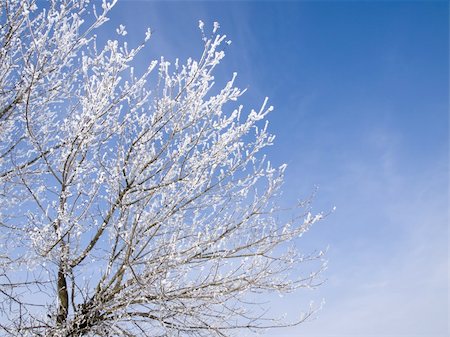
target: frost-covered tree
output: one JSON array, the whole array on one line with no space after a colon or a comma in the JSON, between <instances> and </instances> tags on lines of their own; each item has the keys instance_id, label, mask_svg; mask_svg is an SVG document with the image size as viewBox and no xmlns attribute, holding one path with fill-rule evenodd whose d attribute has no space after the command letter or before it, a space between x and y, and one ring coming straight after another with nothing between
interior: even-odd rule
<instances>
[{"instance_id":1,"label":"frost-covered tree","mask_svg":"<svg viewBox=\"0 0 450 337\"><path fill-rule=\"evenodd\" d=\"M150 37L150 30L142 37L143 43L135 48L110 40L101 46L96 40L95 30L104 23L113 4L104 2L97 9L86 1L67 0L42 3L39 9L33 0L2 0L0 6L0 328L2 336L227 336L237 329L254 329L298 323L303 320L285 321L266 314L254 293L289 292L299 288L313 286L321 264L303 278L288 272L306 260L320 259L320 255L302 256L287 244L301 235L319 218L300 207L296 216L284 216L276 202L285 167L274 168L259 152L274 140L267 130L266 115L272 108L263 103L260 109L248 112L235 103L244 92L234 86L236 74L219 90L214 85L213 72L224 56L223 45L228 43L215 22L212 32L206 34L200 21L204 49L198 58L171 65L164 59L152 62L138 75L133 69L133 60ZM125 35L124 26L119 26L117 33Z\"/></svg>"}]
</instances>

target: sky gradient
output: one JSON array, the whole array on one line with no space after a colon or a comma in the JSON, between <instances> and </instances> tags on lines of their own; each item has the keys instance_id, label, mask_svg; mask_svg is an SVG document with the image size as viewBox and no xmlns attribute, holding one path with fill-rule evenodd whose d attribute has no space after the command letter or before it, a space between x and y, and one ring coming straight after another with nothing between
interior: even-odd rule
<instances>
[{"instance_id":1,"label":"sky gradient","mask_svg":"<svg viewBox=\"0 0 450 337\"><path fill-rule=\"evenodd\" d=\"M249 88L242 101L248 109L259 107L266 95L276 110L269 116L270 131L276 135L275 145L266 152L275 164L288 163L284 193L286 202L308 197L318 185L313 210L327 212L336 206L336 211L314 227L299 243L305 251L328 248L327 283L314 292L305 291L274 302L274 307L296 316L312 298L319 303L323 297L326 303L315 320L287 330L267 332L266 336L289 337L349 336L368 337L376 336L441 337L448 336L449 299L448 288L448 180L449 4L444 1L359 1L221 2L185 1L181 2L121 1L113 11L110 23L102 28L107 38L120 23L126 26L129 45L135 45L142 40L147 26L154 32L149 44L137 61L143 64L162 55L171 60L198 56L202 48L201 36L197 26L200 18L210 30L214 21L220 22L221 29L233 42L226 50L227 55L217 74L218 82L229 78L234 70L238 73L238 85Z\"/></svg>"}]
</instances>

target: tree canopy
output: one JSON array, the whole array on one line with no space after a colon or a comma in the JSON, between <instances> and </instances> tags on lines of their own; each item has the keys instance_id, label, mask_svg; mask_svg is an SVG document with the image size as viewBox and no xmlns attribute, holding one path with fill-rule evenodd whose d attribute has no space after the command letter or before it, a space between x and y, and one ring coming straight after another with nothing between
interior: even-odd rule
<instances>
[{"instance_id":1,"label":"tree canopy","mask_svg":"<svg viewBox=\"0 0 450 337\"><path fill-rule=\"evenodd\" d=\"M275 139L268 131L266 117L272 109L265 100L259 109L247 111L235 102L245 92L234 85L236 73L218 90L214 81L214 71L224 57L223 46L228 42L226 36L219 34L217 22L209 33L199 24L204 39L201 57L169 63L165 58L150 63L144 72L137 74L133 67L134 59L152 35L150 29L142 36L142 44L132 48L113 39L99 45L95 32L105 22L114 3L103 2L100 9L86 1L54 0L38 9L36 1L4 0L0 7L0 327L4 336L227 336L237 329L255 329L300 323L311 311L297 320L287 322L267 314L249 295L275 291L282 293L313 286L322 267L302 277L288 272L303 262L321 259L321 253L304 256L291 243L323 215L310 215L304 203L299 204L294 216L286 217L277 200L286 166L274 167L260 152ZM124 35L125 27L119 26L117 33Z\"/></svg>"}]
</instances>

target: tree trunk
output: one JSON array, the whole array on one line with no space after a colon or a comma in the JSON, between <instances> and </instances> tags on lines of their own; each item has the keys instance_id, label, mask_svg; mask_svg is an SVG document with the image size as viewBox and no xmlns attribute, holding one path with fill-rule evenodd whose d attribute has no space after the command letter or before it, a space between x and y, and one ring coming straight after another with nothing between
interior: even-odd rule
<instances>
[{"instance_id":1,"label":"tree trunk","mask_svg":"<svg viewBox=\"0 0 450 337\"><path fill-rule=\"evenodd\" d=\"M68 299L68 293L66 277L63 270L62 264L61 263L58 273L58 296L59 304L57 318L57 323L58 325L62 325L66 320L68 313L68 308L69 304Z\"/></svg>"}]
</instances>

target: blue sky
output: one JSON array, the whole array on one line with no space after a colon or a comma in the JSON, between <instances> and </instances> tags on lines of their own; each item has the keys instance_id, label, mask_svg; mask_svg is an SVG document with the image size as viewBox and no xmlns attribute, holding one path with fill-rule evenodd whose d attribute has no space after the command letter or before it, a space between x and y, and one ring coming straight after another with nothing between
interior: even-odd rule
<instances>
[{"instance_id":1,"label":"blue sky","mask_svg":"<svg viewBox=\"0 0 450 337\"><path fill-rule=\"evenodd\" d=\"M226 78L237 70L239 86L249 88L243 100L248 108L259 106L266 95L276 110L269 116L271 132L277 135L276 144L267 152L274 163L289 163L283 197L290 201L306 197L319 185L313 206L316 211L327 211L336 206L337 210L314 228L299 243L304 250L329 248L327 256L329 263L325 285L313 292L300 292L273 305L296 315L310 299L327 301L315 320L291 329L266 333L276 337L317 336L404 336L443 337L449 334L448 321L448 180L449 4L444 1L359 1L221 2L185 1L181 2L121 1L112 12L112 21L105 29L112 31L119 23L125 24L128 32L126 39L135 44L142 40L146 27L151 27L154 33L149 45L137 61L146 62L163 54L169 59L197 56L201 50L201 37L197 27L199 18L210 28L215 20L233 42L226 50L227 55L219 70L218 78Z\"/></svg>"}]
</instances>

